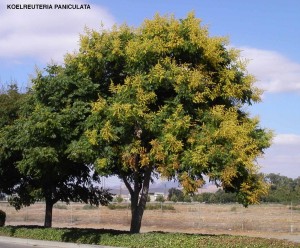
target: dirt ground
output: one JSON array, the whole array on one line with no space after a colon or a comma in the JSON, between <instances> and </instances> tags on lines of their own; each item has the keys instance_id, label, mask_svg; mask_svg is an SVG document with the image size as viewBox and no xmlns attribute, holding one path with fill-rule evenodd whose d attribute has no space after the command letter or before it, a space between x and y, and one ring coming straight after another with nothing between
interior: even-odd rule
<instances>
[{"instance_id":1,"label":"dirt ground","mask_svg":"<svg viewBox=\"0 0 300 248\"><path fill-rule=\"evenodd\" d=\"M176 210L146 210L144 214L141 232L159 231L210 234L220 234L243 235L268 238L286 239L300 243L300 207L294 206L292 211L290 206L278 204L267 204L252 206L245 208L237 204L207 204L199 203L185 204L163 203L173 205ZM90 208L83 204L74 203L67 205L60 203L55 205L53 213L53 227L68 227L97 228L129 230L130 221L131 215L129 207L117 210L111 210L106 207ZM0 202L0 209L4 210L7 214L6 225L43 225L45 204L41 203L37 203L29 207L24 208L19 211L14 210L8 203ZM124 207L128 205L124 202Z\"/></svg>"}]
</instances>

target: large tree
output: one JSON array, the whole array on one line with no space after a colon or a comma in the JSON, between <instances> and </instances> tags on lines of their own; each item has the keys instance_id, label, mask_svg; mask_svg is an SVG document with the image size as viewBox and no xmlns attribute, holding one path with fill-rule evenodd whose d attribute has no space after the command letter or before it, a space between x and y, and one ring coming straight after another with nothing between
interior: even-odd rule
<instances>
[{"instance_id":1,"label":"large tree","mask_svg":"<svg viewBox=\"0 0 300 248\"><path fill-rule=\"evenodd\" d=\"M73 145L73 152L77 157L84 156L92 150L98 154L94 162L99 173L106 175L116 175L123 180L130 193L132 218L130 230L134 233L139 232L150 183L154 177L159 176L169 179L177 179L184 188L185 193L193 192L203 185L205 176L227 191L236 192L239 201L246 206L258 202L262 194L266 193L268 187L258 175L258 166L255 161L270 144L271 133L259 127L258 118L251 118L244 107L260 100L261 91L254 86L254 78L247 73L245 64L239 56L239 51L230 47L226 39L219 37L210 37L207 28L200 25L201 21L191 13L184 19L177 20L173 17L155 15L154 20L146 20L139 28L132 28L125 25L101 32L89 30L81 37L80 52L67 56L66 63L75 66L95 83L100 84L98 100L92 104L92 113L87 122L87 130L79 143Z\"/></svg>"},{"instance_id":2,"label":"large tree","mask_svg":"<svg viewBox=\"0 0 300 248\"><path fill-rule=\"evenodd\" d=\"M75 72L72 67L64 68L52 64L44 72L38 72L32 83L33 87L27 99L22 108L22 115L11 124L1 129L0 142L1 153L0 162L0 167L10 168L18 173L18 179L12 187L6 190L11 193L17 194L11 199L11 203L18 209L23 206L27 206L39 200L45 200L46 205L44 227L52 227L52 213L53 205L58 201L68 202L77 201L93 204L107 204L111 197L108 191L97 186L100 178L93 168L92 164L86 163L84 158L75 162L70 158L70 148L73 142L82 136L84 122L90 111L89 101L95 98L97 86L79 73ZM11 177L5 174L1 177Z\"/></svg>"},{"instance_id":3,"label":"large tree","mask_svg":"<svg viewBox=\"0 0 300 248\"><path fill-rule=\"evenodd\" d=\"M3 134L7 128L14 123L14 121L18 119L21 114L21 108L26 98L27 94L20 92L16 84L11 84L6 87L4 85L0 94L0 137L2 144L6 143L7 144L11 141L11 137L7 137L3 139ZM9 194L13 193L13 189L16 184L20 181L20 174L16 167L10 165L13 163L13 159L18 157L21 153L11 150L10 151L9 155L5 146L1 146L0 149L0 192L4 193Z\"/></svg>"}]
</instances>

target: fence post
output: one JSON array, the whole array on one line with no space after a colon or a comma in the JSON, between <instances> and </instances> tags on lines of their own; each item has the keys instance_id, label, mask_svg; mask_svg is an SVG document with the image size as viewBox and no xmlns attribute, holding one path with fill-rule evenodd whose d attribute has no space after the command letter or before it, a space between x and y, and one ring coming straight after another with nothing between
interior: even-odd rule
<instances>
[{"instance_id":1,"label":"fence post","mask_svg":"<svg viewBox=\"0 0 300 248\"><path fill-rule=\"evenodd\" d=\"M99 212L98 210L99 215L98 220L98 224L102 223L101 222L101 206L99 204Z\"/></svg>"},{"instance_id":2,"label":"fence post","mask_svg":"<svg viewBox=\"0 0 300 248\"><path fill-rule=\"evenodd\" d=\"M290 232L293 233L293 221L292 223L293 219L292 217L293 205L291 200L291 205L290 210L291 208L290 215L290 220L291 218L290 225Z\"/></svg>"},{"instance_id":3,"label":"fence post","mask_svg":"<svg viewBox=\"0 0 300 248\"><path fill-rule=\"evenodd\" d=\"M70 202L71 210L71 226L73 223L73 211L72 202Z\"/></svg>"}]
</instances>

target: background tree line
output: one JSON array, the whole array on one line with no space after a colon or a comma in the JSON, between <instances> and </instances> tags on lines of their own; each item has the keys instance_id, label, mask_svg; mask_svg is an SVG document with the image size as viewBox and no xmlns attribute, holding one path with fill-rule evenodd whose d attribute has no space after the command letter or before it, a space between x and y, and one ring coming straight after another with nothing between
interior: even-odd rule
<instances>
[{"instance_id":1,"label":"background tree line","mask_svg":"<svg viewBox=\"0 0 300 248\"><path fill-rule=\"evenodd\" d=\"M278 174L271 173L264 175L265 180L269 185L269 190L267 194L261 197L261 202L270 203L276 203L289 204L292 202L296 204L300 204L300 177L294 179ZM175 188L170 188L167 199L174 202L188 202L195 201L193 202L218 203L233 203L237 202L236 194L230 192L226 192L222 189L219 189L215 192L205 192L197 194L191 195L184 195L183 191L179 189Z\"/></svg>"},{"instance_id":2,"label":"background tree line","mask_svg":"<svg viewBox=\"0 0 300 248\"><path fill-rule=\"evenodd\" d=\"M294 179L284 176L277 174L272 173L265 176L266 183L267 182L270 186L270 188L268 194L262 197L261 201L264 202L282 203L289 204L292 202L298 204L300 203L300 177L298 177Z\"/></svg>"}]
</instances>

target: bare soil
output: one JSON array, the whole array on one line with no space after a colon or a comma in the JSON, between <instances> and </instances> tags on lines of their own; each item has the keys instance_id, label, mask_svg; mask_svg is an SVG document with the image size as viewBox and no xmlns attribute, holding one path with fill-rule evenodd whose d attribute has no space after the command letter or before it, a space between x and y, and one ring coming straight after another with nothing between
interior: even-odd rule
<instances>
[{"instance_id":1,"label":"bare soil","mask_svg":"<svg viewBox=\"0 0 300 248\"><path fill-rule=\"evenodd\" d=\"M176 210L146 210L144 214L141 232L161 231L170 232L197 233L206 234L220 234L243 235L257 237L285 239L300 243L300 210L291 210L290 206L278 204L267 204L252 206L245 208L237 204L205 204L201 203L187 204L182 204L164 203L173 205ZM115 210L111 210L103 206L97 208L87 209L84 204L73 203L67 206L63 203L55 204L53 212L53 227L103 228L108 229L129 230L131 215L129 207L124 209ZM45 207L44 203L37 203L29 207L17 211L6 202L0 202L0 209L4 210L7 214L6 225L43 225Z\"/></svg>"}]
</instances>

